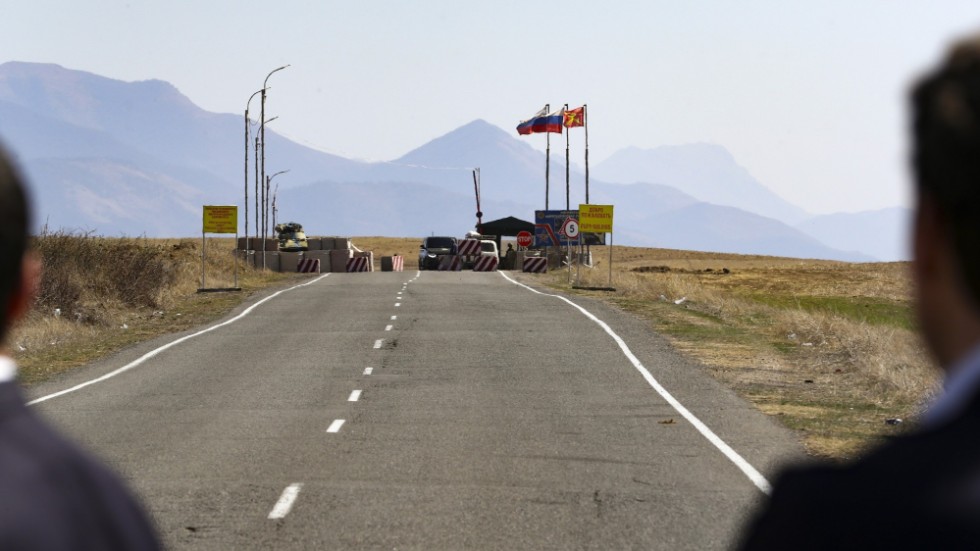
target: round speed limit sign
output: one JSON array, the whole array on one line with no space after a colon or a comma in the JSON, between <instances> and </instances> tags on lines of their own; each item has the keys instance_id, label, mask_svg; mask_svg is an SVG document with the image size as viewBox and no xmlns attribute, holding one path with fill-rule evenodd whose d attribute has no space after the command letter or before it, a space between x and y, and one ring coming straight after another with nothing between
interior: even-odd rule
<instances>
[{"instance_id":1,"label":"round speed limit sign","mask_svg":"<svg viewBox=\"0 0 980 551\"><path fill-rule=\"evenodd\" d=\"M576 219L569 218L563 223L562 230L565 235L570 238L574 238L578 237L579 233L579 225Z\"/></svg>"}]
</instances>

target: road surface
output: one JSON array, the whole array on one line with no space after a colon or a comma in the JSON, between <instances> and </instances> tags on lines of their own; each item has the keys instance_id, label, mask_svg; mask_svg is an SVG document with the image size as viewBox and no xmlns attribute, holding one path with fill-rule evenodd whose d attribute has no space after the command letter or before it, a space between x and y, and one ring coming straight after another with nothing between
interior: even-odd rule
<instances>
[{"instance_id":1,"label":"road surface","mask_svg":"<svg viewBox=\"0 0 980 551\"><path fill-rule=\"evenodd\" d=\"M643 321L586 298L566 300L516 284L515 278L535 286L530 274L424 272L332 274L253 298L219 324L143 344L28 391L36 409L119 471L142 498L170 549L725 549L747 513L760 498L779 461L799 451L793 436L710 378L700 365L681 357Z\"/></svg>"}]
</instances>

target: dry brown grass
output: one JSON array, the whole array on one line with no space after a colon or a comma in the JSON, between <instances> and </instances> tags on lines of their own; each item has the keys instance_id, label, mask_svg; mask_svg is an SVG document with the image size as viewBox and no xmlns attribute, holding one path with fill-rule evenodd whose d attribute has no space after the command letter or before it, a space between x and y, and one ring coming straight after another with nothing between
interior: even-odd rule
<instances>
[{"instance_id":1,"label":"dry brown grass","mask_svg":"<svg viewBox=\"0 0 980 551\"><path fill-rule=\"evenodd\" d=\"M233 239L208 239L205 284L208 288L234 286L234 267L238 264L240 293L198 294L201 283L201 241L133 238L106 238L60 232L38 236L33 245L42 257L44 270L38 298L27 320L15 328L8 340L20 366L19 375L24 384L31 384L106 355L125 346L160 335L189 328L218 318L254 291L295 276L256 271L235 260Z\"/></svg>"},{"instance_id":2,"label":"dry brown grass","mask_svg":"<svg viewBox=\"0 0 980 551\"><path fill-rule=\"evenodd\" d=\"M374 251L375 270L380 270L380 260L382 256L389 256L400 255L404 257L404 270L415 270L418 266L418 251L423 238L404 238L376 237L360 237L352 238L352 244L363 251Z\"/></svg>"},{"instance_id":3,"label":"dry brown grass","mask_svg":"<svg viewBox=\"0 0 980 551\"><path fill-rule=\"evenodd\" d=\"M885 424L885 419L914 417L928 398L938 390L938 376L915 331L909 297L910 285L906 263L851 264L834 262L651 249L613 247L613 294L568 289L567 274L551 274L547 279L553 286L596 296L650 319L655 329L669 336L679 350L702 361L715 375L767 413L778 416L787 425L800 431L810 454L836 458L852 457L882 436L902 429ZM608 285L608 248L593 248L596 268L582 270L583 286Z\"/></svg>"}]
</instances>

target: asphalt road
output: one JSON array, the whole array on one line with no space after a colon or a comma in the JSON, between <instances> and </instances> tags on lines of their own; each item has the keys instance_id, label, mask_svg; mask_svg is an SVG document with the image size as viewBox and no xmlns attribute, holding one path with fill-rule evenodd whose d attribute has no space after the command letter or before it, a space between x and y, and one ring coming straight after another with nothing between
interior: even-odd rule
<instances>
[{"instance_id":1,"label":"asphalt road","mask_svg":"<svg viewBox=\"0 0 980 551\"><path fill-rule=\"evenodd\" d=\"M194 331L141 345L29 391L34 400L129 366L123 373L34 405L62 429L117 469L142 497L169 548L190 549L725 549L754 504L763 496L764 481L750 479L751 468L769 478L778 462L799 451L794 437L710 378L702 366L681 357L642 321L594 301L572 298L595 319L556 297L535 293L498 273L428 272L333 274L275 295L257 296L230 316L227 324L188 339L134 365L141 356ZM690 413L686 417L651 385L651 378ZM717 438L715 444L696 426L699 421ZM533 275L507 274L533 285Z\"/></svg>"}]
</instances>

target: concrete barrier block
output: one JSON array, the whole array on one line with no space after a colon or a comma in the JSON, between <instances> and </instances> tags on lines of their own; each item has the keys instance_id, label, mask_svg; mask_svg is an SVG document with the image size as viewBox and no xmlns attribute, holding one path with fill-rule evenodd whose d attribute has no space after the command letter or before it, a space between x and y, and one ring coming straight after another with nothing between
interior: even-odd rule
<instances>
[{"instance_id":1,"label":"concrete barrier block","mask_svg":"<svg viewBox=\"0 0 980 551\"><path fill-rule=\"evenodd\" d=\"M330 272L346 272L347 266L347 262L352 256L352 251L349 249L334 249L329 251L330 265ZM323 267L321 267L321 271L325 271Z\"/></svg>"},{"instance_id":2,"label":"concrete barrier block","mask_svg":"<svg viewBox=\"0 0 980 551\"><path fill-rule=\"evenodd\" d=\"M322 251L322 238L318 237L312 237L314 238L307 237L308 249L310 251Z\"/></svg>"},{"instance_id":3,"label":"concrete barrier block","mask_svg":"<svg viewBox=\"0 0 980 551\"><path fill-rule=\"evenodd\" d=\"M276 252L267 251L264 253L265 257L265 265L267 270L279 272L280 270L280 253ZM262 269L263 251L254 251L249 257L252 266L257 269Z\"/></svg>"},{"instance_id":4,"label":"concrete barrier block","mask_svg":"<svg viewBox=\"0 0 980 551\"><path fill-rule=\"evenodd\" d=\"M237 250L257 250L261 251L263 248L263 243L261 239L253 236L249 236L248 238L242 237L237 238Z\"/></svg>"},{"instance_id":5,"label":"concrete barrier block","mask_svg":"<svg viewBox=\"0 0 980 551\"><path fill-rule=\"evenodd\" d=\"M280 262L280 267L279 271L285 273L293 273L297 272L299 262L302 257L302 254L298 252L279 252Z\"/></svg>"},{"instance_id":6,"label":"concrete barrier block","mask_svg":"<svg viewBox=\"0 0 980 551\"><path fill-rule=\"evenodd\" d=\"M402 272L404 269L404 257L396 255L394 256L381 256L381 271L386 272Z\"/></svg>"},{"instance_id":7,"label":"concrete barrier block","mask_svg":"<svg viewBox=\"0 0 980 551\"><path fill-rule=\"evenodd\" d=\"M330 266L330 251L317 250L319 251L308 251L303 254L304 258L320 260L320 273L326 273L331 271Z\"/></svg>"},{"instance_id":8,"label":"concrete barrier block","mask_svg":"<svg viewBox=\"0 0 980 551\"><path fill-rule=\"evenodd\" d=\"M352 257L359 258L367 258L368 271L374 271L374 257L373 252L369 251L365 251L361 252L355 252Z\"/></svg>"},{"instance_id":9,"label":"concrete barrier block","mask_svg":"<svg viewBox=\"0 0 980 551\"><path fill-rule=\"evenodd\" d=\"M266 238L265 241L265 247L264 247L266 251L277 251L278 253L279 247L279 243L278 239L270 238ZM257 246L256 247L257 251L262 249Z\"/></svg>"}]
</instances>

